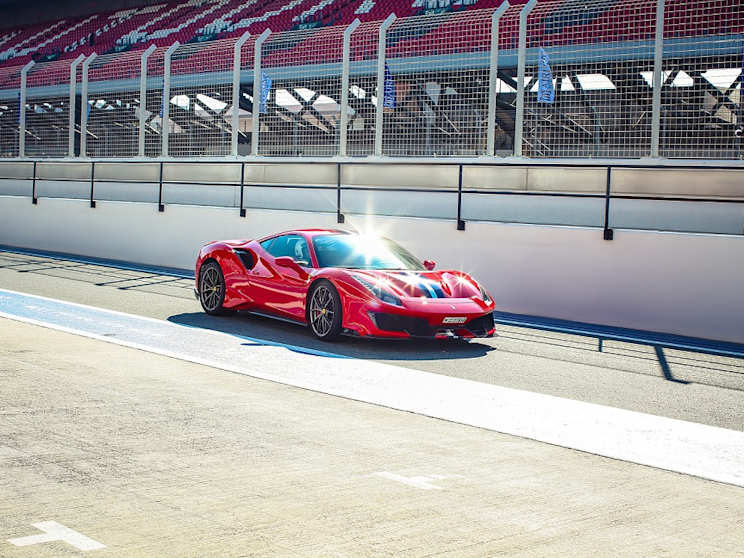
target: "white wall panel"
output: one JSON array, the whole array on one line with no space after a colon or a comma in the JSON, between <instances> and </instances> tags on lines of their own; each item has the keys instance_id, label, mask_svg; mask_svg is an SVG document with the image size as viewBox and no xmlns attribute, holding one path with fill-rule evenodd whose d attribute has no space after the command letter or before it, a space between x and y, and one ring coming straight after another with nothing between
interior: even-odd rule
<instances>
[{"instance_id":1,"label":"white wall panel","mask_svg":"<svg viewBox=\"0 0 744 558\"><path fill-rule=\"evenodd\" d=\"M466 231L456 231L452 221L397 217L370 217L349 215L344 226L372 231L395 239L421 257L434 259L442 267L463 269L476 275L491 291L501 310L514 312L738 342L744 342L744 259L744 237L617 230L613 242L604 241L600 230L588 228L469 222ZM22 247L49 250L180 268L191 268L200 245L218 238L253 238L286 229L305 227L337 227L333 213L249 209L246 218L240 218L236 209L193 206L170 205L160 214L154 204L100 201L94 210L83 200L43 199L34 207L26 197L0 196L0 243Z\"/></svg>"}]
</instances>

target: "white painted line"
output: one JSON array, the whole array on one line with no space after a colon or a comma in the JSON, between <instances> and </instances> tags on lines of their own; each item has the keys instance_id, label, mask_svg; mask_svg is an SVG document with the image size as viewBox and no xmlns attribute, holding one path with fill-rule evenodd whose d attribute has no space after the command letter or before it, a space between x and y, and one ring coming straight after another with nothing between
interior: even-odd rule
<instances>
[{"instance_id":1,"label":"white painted line","mask_svg":"<svg viewBox=\"0 0 744 558\"><path fill-rule=\"evenodd\" d=\"M54 521L45 521L47 522L34 523L33 526L45 533L18 538L8 539L8 542L16 546L26 546L55 541L62 541L73 546L79 550L84 551L96 550L106 548L106 546L82 534Z\"/></svg>"},{"instance_id":2,"label":"white painted line","mask_svg":"<svg viewBox=\"0 0 744 558\"><path fill-rule=\"evenodd\" d=\"M715 427L429 373L366 360L302 354L289 347L251 343L239 336L34 296L0 290L0 316L254 377L284 384L532 439L582 451L744 487L744 432Z\"/></svg>"},{"instance_id":3,"label":"white painted line","mask_svg":"<svg viewBox=\"0 0 744 558\"><path fill-rule=\"evenodd\" d=\"M423 476L407 477L386 471L374 473L374 476L376 476L397 482L420 489L427 490L441 490L442 487L432 484L433 481L440 480L447 478L446 476L435 475L433 476Z\"/></svg>"}]
</instances>

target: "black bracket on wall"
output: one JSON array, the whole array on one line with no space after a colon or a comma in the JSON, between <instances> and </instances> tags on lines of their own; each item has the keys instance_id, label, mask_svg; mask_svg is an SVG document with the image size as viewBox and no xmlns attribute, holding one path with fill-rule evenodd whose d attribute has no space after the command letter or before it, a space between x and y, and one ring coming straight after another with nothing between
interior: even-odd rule
<instances>
[{"instance_id":1,"label":"black bracket on wall","mask_svg":"<svg viewBox=\"0 0 744 558\"><path fill-rule=\"evenodd\" d=\"M164 204L162 203L163 183L163 163L161 160L159 167L159 188L158 211L160 212L164 212Z\"/></svg>"},{"instance_id":2,"label":"black bracket on wall","mask_svg":"<svg viewBox=\"0 0 744 558\"><path fill-rule=\"evenodd\" d=\"M96 201L94 199L94 192L95 170L95 162L92 162L91 165L90 191L90 207L95 209L96 205Z\"/></svg>"},{"instance_id":3,"label":"black bracket on wall","mask_svg":"<svg viewBox=\"0 0 744 558\"><path fill-rule=\"evenodd\" d=\"M38 200L36 196L36 188L37 166L37 162L35 161L33 162L32 179L32 204L36 205L38 202Z\"/></svg>"}]
</instances>

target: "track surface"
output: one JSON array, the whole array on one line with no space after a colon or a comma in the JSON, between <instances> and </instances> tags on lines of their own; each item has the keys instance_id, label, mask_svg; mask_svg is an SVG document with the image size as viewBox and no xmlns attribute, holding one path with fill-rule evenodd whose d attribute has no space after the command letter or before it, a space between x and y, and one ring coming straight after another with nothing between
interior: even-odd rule
<instances>
[{"instance_id":1,"label":"track surface","mask_svg":"<svg viewBox=\"0 0 744 558\"><path fill-rule=\"evenodd\" d=\"M744 548L744 489L485 430L261 380L98 340L0 317L0 556L79 556L84 554L66 541L50 540L19 547L16 543L45 539L39 528L57 522L100 546L95 556L418 556L467 557L505 555L735 556ZM344 362L347 372L388 368L376 362L427 372L433 381L451 376L608 405L739 430L742 426L742 360L605 342L601 352L591 339L502 326L502 336L486 343L374 343L350 340L332 345L317 343L304 329L256 317L211 318L202 314L191 293L192 281L150 273L0 252L0 287L207 329L193 332L207 338L209 329L251 337L244 354L263 355L264 365L306 361ZM306 350L340 353L360 360L308 357ZM141 318L122 318L121 328L139 336L150 334L131 325ZM99 327L94 309L87 319L91 327ZM294 352L270 345L292 344Z\"/></svg>"},{"instance_id":2,"label":"track surface","mask_svg":"<svg viewBox=\"0 0 744 558\"><path fill-rule=\"evenodd\" d=\"M41 257L0 252L0 287L49 297L258 339L387 363L414 369L651 414L744 431L744 360L628 343L599 340L587 337L500 325L498 338L467 343L453 342L386 342L346 339L336 344L319 343L302 327L244 314L227 317L211 317L204 314L192 294L193 282L189 279Z\"/></svg>"}]
</instances>

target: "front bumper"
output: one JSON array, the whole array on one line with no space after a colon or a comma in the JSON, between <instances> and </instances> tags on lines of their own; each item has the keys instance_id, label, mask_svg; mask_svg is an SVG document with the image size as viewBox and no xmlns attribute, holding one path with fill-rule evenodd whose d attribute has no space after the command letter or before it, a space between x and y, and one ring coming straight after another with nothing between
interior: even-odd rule
<instances>
[{"instance_id":1,"label":"front bumper","mask_svg":"<svg viewBox=\"0 0 744 558\"><path fill-rule=\"evenodd\" d=\"M374 325L375 332L371 335L378 337L407 337L441 339L456 338L465 339L494 337L495 329L493 312L471 318L461 324L433 324L424 317L420 317L380 312L369 312L369 316Z\"/></svg>"}]
</instances>

